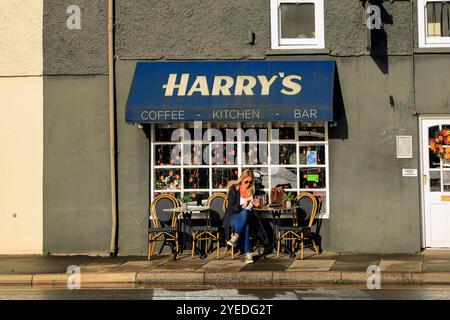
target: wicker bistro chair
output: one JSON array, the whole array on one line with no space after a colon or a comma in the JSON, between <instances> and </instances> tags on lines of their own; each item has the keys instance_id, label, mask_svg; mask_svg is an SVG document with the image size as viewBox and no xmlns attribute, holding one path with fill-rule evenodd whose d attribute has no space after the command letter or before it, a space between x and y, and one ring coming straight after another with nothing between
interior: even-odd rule
<instances>
[{"instance_id":1,"label":"wicker bistro chair","mask_svg":"<svg viewBox=\"0 0 450 320\"><path fill-rule=\"evenodd\" d=\"M196 245L199 241L204 241L207 243L211 240L211 247L206 251L210 251L214 240L216 243L217 259L221 258L220 257L220 229L222 225L222 221L225 213L224 206L227 196L222 193L215 193L208 198L207 205L211 209L206 212L205 225L197 226L192 227L192 258L194 258Z\"/></svg>"},{"instance_id":2,"label":"wicker bistro chair","mask_svg":"<svg viewBox=\"0 0 450 320\"><path fill-rule=\"evenodd\" d=\"M163 246L168 243L171 248L174 261L179 253L179 235L177 225L177 214L164 211L164 209L179 207L179 201L174 196L166 194L161 194L155 198L151 205L150 212L150 225L148 233L148 259L149 261L154 253L157 241L163 241ZM170 242L175 242L171 246Z\"/></svg>"},{"instance_id":3,"label":"wicker bistro chair","mask_svg":"<svg viewBox=\"0 0 450 320\"><path fill-rule=\"evenodd\" d=\"M304 251L304 242L309 241L312 243L315 253L319 254L316 244L312 236L311 229L317 210L317 200L312 194L304 192L298 195L295 202L299 207L298 209L293 211L293 221L292 225L286 226L277 226L277 257L280 256L281 241L292 241L292 247L294 250L296 241L300 241L300 258L303 259ZM300 219L298 218L300 213ZM303 224L307 223L307 225Z\"/></svg>"}]
</instances>

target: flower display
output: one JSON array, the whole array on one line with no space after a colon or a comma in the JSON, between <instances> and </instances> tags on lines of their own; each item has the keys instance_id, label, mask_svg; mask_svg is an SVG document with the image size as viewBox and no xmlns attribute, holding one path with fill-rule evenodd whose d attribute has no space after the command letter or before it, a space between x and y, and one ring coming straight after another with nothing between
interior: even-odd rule
<instances>
[{"instance_id":1,"label":"flower display","mask_svg":"<svg viewBox=\"0 0 450 320\"><path fill-rule=\"evenodd\" d=\"M159 178L156 182L156 189L161 190L180 190L181 188L181 179L180 175L175 173L174 170L161 170L160 173Z\"/></svg>"},{"instance_id":2,"label":"flower display","mask_svg":"<svg viewBox=\"0 0 450 320\"><path fill-rule=\"evenodd\" d=\"M434 138L429 139L429 147L432 152L438 157L442 159L449 160L450 160L450 130L448 129L444 129L442 130L437 132Z\"/></svg>"}]
</instances>

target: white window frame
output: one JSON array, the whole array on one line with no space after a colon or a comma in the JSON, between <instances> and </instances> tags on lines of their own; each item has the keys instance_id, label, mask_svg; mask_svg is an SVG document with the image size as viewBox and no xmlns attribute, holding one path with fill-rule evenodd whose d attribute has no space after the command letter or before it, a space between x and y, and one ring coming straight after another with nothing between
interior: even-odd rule
<instances>
[{"instance_id":1,"label":"white window frame","mask_svg":"<svg viewBox=\"0 0 450 320\"><path fill-rule=\"evenodd\" d=\"M238 149L237 164L233 165L215 165L211 164L203 165L190 165L184 164L184 153L181 154L182 157L180 165L163 165L159 166L155 165L155 146L160 145L179 145L182 147L184 140L182 137L181 141L173 142L159 142L155 141L155 134L156 128L155 124L151 124L150 163L151 176L150 179L150 195L151 201L153 201L155 192L162 193L177 193L181 196L187 193L195 192L200 193L207 193L211 195L215 192L226 192L226 189L217 189L213 187L212 174L212 170L218 168L228 169L233 168L238 169L239 176L245 168L264 168L268 173L268 184L265 188L264 191L270 194L270 187L272 184L272 173L275 168L293 168L297 169L297 184L295 188L287 189L288 192L324 192L326 204L322 211L317 213L317 218L328 219L330 211L330 189L329 178L330 176L329 165L328 127L327 122L319 123L324 126L324 140L320 141L299 141L299 122L294 122L293 124L295 131L295 139L284 139L272 140L272 122L268 121L263 121L267 126L269 137L269 141L259 142L250 142L260 144L268 144L268 153L267 164L245 164L242 156L244 143L240 129L238 133L237 141L233 142L220 142L220 144L236 144ZM184 183L184 169L194 169L196 168L203 168L209 170L209 187L202 189L190 189L182 187L180 190L168 190L170 189L158 190L155 187L155 181L158 177L155 176L155 169L180 169L180 175L182 186ZM300 176L299 171L303 168L321 168L325 169L325 188L312 188L306 189L300 188ZM271 146L275 144L291 144L296 145L297 162L294 164L271 164ZM315 165L300 164L299 150L301 146L325 146L325 164ZM243 123L238 122L230 125L239 129L244 127ZM177 127L182 129L186 128L185 123L180 123ZM206 128L211 128L211 122L207 122ZM202 143L211 145L215 142L210 141ZM210 151L209 157L211 158L212 147Z\"/></svg>"},{"instance_id":2,"label":"white window frame","mask_svg":"<svg viewBox=\"0 0 450 320\"><path fill-rule=\"evenodd\" d=\"M431 48L446 47L450 47L450 37L428 37L426 16L427 17L426 11L426 7L427 3L432 2L444 2L441 0L418 0L418 12L419 46L421 48Z\"/></svg>"},{"instance_id":3,"label":"white window frame","mask_svg":"<svg viewBox=\"0 0 450 320\"><path fill-rule=\"evenodd\" d=\"M271 49L325 49L324 32L324 0L271 0ZM286 3L310 3L314 4L315 10L315 25L316 39L281 39L280 35L281 31L281 26L279 16L279 11L280 5Z\"/></svg>"}]
</instances>

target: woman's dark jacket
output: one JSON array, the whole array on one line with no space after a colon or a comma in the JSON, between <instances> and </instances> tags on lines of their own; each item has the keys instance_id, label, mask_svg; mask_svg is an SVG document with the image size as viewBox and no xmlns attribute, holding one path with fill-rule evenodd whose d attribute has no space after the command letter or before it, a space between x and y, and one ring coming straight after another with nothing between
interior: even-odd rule
<instances>
[{"instance_id":1,"label":"woman's dark jacket","mask_svg":"<svg viewBox=\"0 0 450 320\"><path fill-rule=\"evenodd\" d=\"M232 217L238 214L242 211L242 207L240 204L240 192L235 188L231 188L228 193L228 204L224 215L223 222L225 233L226 239L230 239L230 233L231 221ZM266 229L257 214L252 214L249 219L250 229L254 231L261 242L266 247L270 241Z\"/></svg>"}]
</instances>

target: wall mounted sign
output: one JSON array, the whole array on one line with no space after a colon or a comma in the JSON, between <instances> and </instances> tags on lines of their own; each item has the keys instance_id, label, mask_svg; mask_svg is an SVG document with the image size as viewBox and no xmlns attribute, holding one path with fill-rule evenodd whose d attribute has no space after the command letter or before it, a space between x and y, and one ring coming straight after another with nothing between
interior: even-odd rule
<instances>
[{"instance_id":1,"label":"wall mounted sign","mask_svg":"<svg viewBox=\"0 0 450 320\"><path fill-rule=\"evenodd\" d=\"M418 172L417 169L402 169L402 176L405 177L416 177L418 176Z\"/></svg>"},{"instance_id":2,"label":"wall mounted sign","mask_svg":"<svg viewBox=\"0 0 450 320\"><path fill-rule=\"evenodd\" d=\"M396 139L396 148L397 158L413 158L413 157L412 136L397 136Z\"/></svg>"},{"instance_id":3,"label":"wall mounted sign","mask_svg":"<svg viewBox=\"0 0 450 320\"><path fill-rule=\"evenodd\" d=\"M236 62L218 61L207 62L141 62L137 64L126 107L126 122L132 123L172 122L185 121L231 121L264 120L314 121L333 121L333 96L335 61L240 61Z\"/></svg>"}]
</instances>

